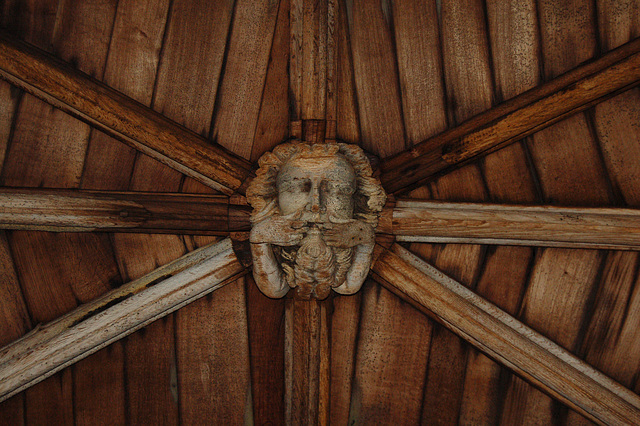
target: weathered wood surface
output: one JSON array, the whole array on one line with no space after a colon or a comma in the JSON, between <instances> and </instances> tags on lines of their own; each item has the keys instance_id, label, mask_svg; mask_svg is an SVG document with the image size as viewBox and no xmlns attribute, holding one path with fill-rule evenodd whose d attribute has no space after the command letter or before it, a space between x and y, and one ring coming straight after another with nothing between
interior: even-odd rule
<instances>
[{"instance_id":1,"label":"weathered wood surface","mask_svg":"<svg viewBox=\"0 0 640 426\"><path fill-rule=\"evenodd\" d=\"M329 395L330 385L330 317L332 308L331 299L320 301L316 299L306 300L291 297L286 300L285 317L285 423L290 424L329 425L330 403Z\"/></svg>"},{"instance_id":2,"label":"weathered wood surface","mask_svg":"<svg viewBox=\"0 0 640 426\"><path fill-rule=\"evenodd\" d=\"M248 231L250 227L249 218L250 208L244 205L230 204L225 196L187 194L149 193L104 191L44 190L39 189L4 188L0 190L0 227L6 229L39 230L58 232L90 232L94 231L113 232L170 233L227 236L229 232Z\"/></svg>"},{"instance_id":3,"label":"weathered wood surface","mask_svg":"<svg viewBox=\"0 0 640 426\"><path fill-rule=\"evenodd\" d=\"M635 209L612 208L535 206L473 203L452 203L436 201L398 200L393 208L389 208L382 214L391 215L391 219L382 222L377 231L395 235L399 241L418 242L488 244L634 250L640 249L640 211Z\"/></svg>"},{"instance_id":4,"label":"weathered wood surface","mask_svg":"<svg viewBox=\"0 0 640 426\"><path fill-rule=\"evenodd\" d=\"M246 272L233 253L229 239L195 251L141 278L110 292L99 298L80 307L51 323L38 327L26 336L4 348L0 352L1 377L0 398L3 400L125 336L201 297L217 289Z\"/></svg>"},{"instance_id":5,"label":"weathered wood surface","mask_svg":"<svg viewBox=\"0 0 640 426\"><path fill-rule=\"evenodd\" d=\"M640 419L640 397L591 367L554 343L518 321L398 245L394 245L390 250L383 250L372 269L375 277L388 288L432 316L479 349L595 421L612 424L636 424Z\"/></svg>"},{"instance_id":6,"label":"weathered wood surface","mask_svg":"<svg viewBox=\"0 0 640 426\"><path fill-rule=\"evenodd\" d=\"M204 139L129 98L73 69L68 65L25 43L16 40L3 33L1 38L0 77L65 111L93 125L146 154L218 190L229 193L239 188L250 174L250 164L219 146L207 143Z\"/></svg>"},{"instance_id":7,"label":"weathered wood surface","mask_svg":"<svg viewBox=\"0 0 640 426\"><path fill-rule=\"evenodd\" d=\"M637 84L640 78L640 40L634 40L592 62L571 70L567 73L476 116L457 127L422 142L411 149L383 162L381 179L388 192L397 193L413 188L436 175L449 171L474 159L512 143L587 108Z\"/></svg>"}]
</instances>

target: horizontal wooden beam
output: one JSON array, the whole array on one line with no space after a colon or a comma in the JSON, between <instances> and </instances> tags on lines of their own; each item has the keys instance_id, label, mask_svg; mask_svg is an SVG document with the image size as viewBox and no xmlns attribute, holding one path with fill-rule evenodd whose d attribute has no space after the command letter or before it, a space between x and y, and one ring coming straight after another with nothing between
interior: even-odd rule
<instances>
[{"instance_id":1,"label":"horizontal wooden beam","mask_svg":"<svg viewBox=\"0 0 640 426\"><path fill-rule=\"evenodd\" d=\"M141 278L124 285L52 322L36 328L25 336L0 350L0 402L50 376L60 370L80 360L158 319L219 288L247 272L235 256L229 238L220 242L198 249L162 267Z\"/></svg>"},{"instance_id":2,"label":"horizontal wooden beam","mask_svg":"<svg viewBox=\"0 0 640 426\"><path fill-rule=\"evenodd\" d=\"M0 229L43 230L53 232L90 232L94 231L191 234L227 236L231 232L250 230L249 216L251 211L250 206L230 204L227 196L163 193L61 190L55 189L0 188Z\"/></svg>"},{"instance_id":3,"label":"horizontal wooden beam","mask_svg":"<svg viewBox=\"0 0 640 426\"><path fill-rule=\"evenodd\" d=\"M389 250L378 246L379 255L371 271L375 279L392 291L438 321L483 352L551 395L560 400L590 419L603 424L640 424L640 397L631 391L604 375L570 353L520 322L514 318L395 243Z\"/></svg>"},{"instance_id":4,"label":"horizontal wooden beam","mask_svg":"<svg viewBox=\"0 0 640 426\"><path fill-rule=\"evenodd\" d=\"M640 83L640 39L636 39L608 53L596 60L581 66L557 78L524 93L468 120L459 126L420 143L408 150L381 163L381 180L388 193L400 194L416 187L437 176L453 170L469 162L521 139Z\"/></svg>"},{"instance_id":5,"label":"horizontal wooden beam","mask_svg":"<svg viewBox=\"0 0 640 426\"><path fill-rule=\"evenodd\" d=\"M398 241L440 243L457 243L544 246L578 248L631 250L640 250L640 210L623 208L596 208L510 205L475 203L456 203L432 201L398 200L394 207L386 208L377 232L396 235Z\"/></svg>"},{"instance_id":6,"label":"horizontal wooden beam","mask_svg":"<svg viewBox=\"0 0 640 426\"><path fill-rule=\"evenodd\" d=\"M20 88L124 142L138 150L215 189L227 194L240 190L251 175L252 164L132 99L81 72L43 51L0 32L0 77Z\"/></svg>"}]
</instances>

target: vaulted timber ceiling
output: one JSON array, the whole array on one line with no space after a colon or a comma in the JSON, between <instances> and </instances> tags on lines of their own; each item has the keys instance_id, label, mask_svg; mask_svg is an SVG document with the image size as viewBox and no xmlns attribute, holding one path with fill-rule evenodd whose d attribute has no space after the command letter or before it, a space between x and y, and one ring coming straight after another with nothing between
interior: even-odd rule
<instances>
[{"instance_id":1,"label":"vaulted timber ceiling","mask_svg":"<svg viewBox=\"0 0 640 426\"><path fill-rule=\"evenodd\" d=\"M454 424L577 423L587 421L558 400L598 422L632 421L638 413L637 392L640 349L638 342L637 253L637 248L639 175L640 138L637 82L639 78L638 4L631 1L420 2L416 1L313 2L292 0L203 4L186 1L3 1L2 5L1 106L3 220L11 230L2 234L1 343L9 343L35 327L70 313L69 325L83 325L101 295L166 263L229 232L240 241L248 223L242 194L258 156L288 137L342 139L378 155L381 181L398 199L388 205L379 233L407 242L384 248L361 295L334 298L322 306L331 358L325 368L330 379L318 384L328 419L317 406L313 418L338 423ZM227 283L245 271L221 241L211 246L211 266L223 287L4 402L0 409L8 424L227 422L281 423L298 419L285 360L293 334L283 312L295 302L265 299L248 277ZM620 383L611 382L548 341L528 334L516 349L481 336L502 337L519 328L463 288L469 288ZM464 285L444 296L424 281L430 267L415 254ZM480 352L384 288L381 283L472 342ZM547 396L484 355L482 351L553 396ZM169 275L172 263L141 287ZM550 204L556 207L509 207L505 204ZM107 301L99 310L124 299L122 294ZM102 226L100 233L32 231L89 231Z\"/></svg>"}]
</instances>

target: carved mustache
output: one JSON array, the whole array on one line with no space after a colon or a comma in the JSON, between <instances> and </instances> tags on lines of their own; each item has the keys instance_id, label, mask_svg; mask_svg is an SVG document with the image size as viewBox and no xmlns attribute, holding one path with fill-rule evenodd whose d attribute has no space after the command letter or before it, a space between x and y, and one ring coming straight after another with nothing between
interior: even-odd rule
<instances>
[{"instance_id":1,"label":"carved mustache","mask_svg":"<svg viewBox=\"0 0 640 426\"><path fill-rule=\"evenodd\" d=\"M352 221L352 218L340 218L332 214L316 212L308 212L304 208L282 217L292 221L292 227L299 228L305 226L310 223L317 223L324 224L322 223L343 224L348 223Z\"/></svg>"}]
</instances>

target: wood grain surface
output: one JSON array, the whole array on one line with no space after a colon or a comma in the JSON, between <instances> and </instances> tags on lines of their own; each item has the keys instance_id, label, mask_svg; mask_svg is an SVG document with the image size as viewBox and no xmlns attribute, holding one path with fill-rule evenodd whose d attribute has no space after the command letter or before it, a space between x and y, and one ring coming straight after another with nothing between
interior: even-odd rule
<instances>
[{"instance_id":1,"label":"wood grain surface","mask_svg":"<svg viewBox=\"0 0 640 426\"><path fill-rule=\"evenodd\" d=\"M385 161L382 165L381 180L389 192L403 192L435 175L448 171L477 157L517 141L560 120L587 108L637 84L640 60L640 41L636 40L604 56L598 60L579 67L551 81L481 114L455 128L422 142L411 149Z\"/></svg>"},{"instance_id":2,"label":"wood grain surface","mask_svg":"<svg viewBox=\"0 0 640 426\"><path fill-rule=\"evenodd\" d=\"M604 423L635 424L640 416L640 397L597 371L568 352L499 309L401 247L395 244L391 250L384 251L378 258L373 268L374 275L387 287L425 311L432 314L442 323L495 359L515 370L592 419Z\"/></svg>"}]
</instances>

